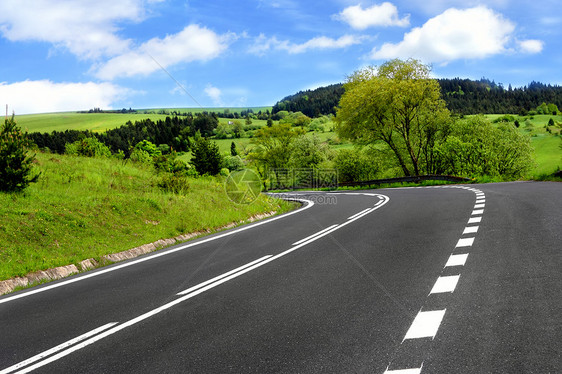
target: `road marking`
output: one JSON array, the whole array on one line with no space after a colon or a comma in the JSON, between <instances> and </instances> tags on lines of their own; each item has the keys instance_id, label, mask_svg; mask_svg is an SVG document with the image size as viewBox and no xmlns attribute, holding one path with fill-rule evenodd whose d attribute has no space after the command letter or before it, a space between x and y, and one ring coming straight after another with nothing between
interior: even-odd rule
<instances>
[{"instance_id":1,"label":"road marking","mask_svg":"<svg viewBox=\"0 0 562 374\"><path fill-rule=\"evenodd\" d=\"M117 324L117 322L112 322L77 337L32 357L12 366L0 371L0 374L7 374L38 361L43 359L55 353L65 349L79 342L110 328Z\"/></svg>"},{"instance_id":2,"label":"road marking","mask_svg":"<svg viewBox=\"0 0 562 374\"><path fill-rule=\"evenodd\" d=\"M360 212L355 214L348 218L348 220L356 218L356 217L361 215L369 211L370 211L371 208L368 208Z\"/></svg>"},{"instance_id":3,"label":"road marking","mask_svg":"<svg viewBox=\"0 0 562 374\"><path fill-rule=\"evenodd\" d=\"M468 253L464 254L454 254L450 255L450 256L445 266L445 267L460 266L464 266L466 262L468 255Z\"/></svg>"},{"instance_id":4,"label":"road marking","mask_svg":"<svg viewBox=\"0 0 562 374\"><path fill-rule=\"evenodd\" d=\"M423 366L423 363L422 366L420 368L404 369L392 370L388 370L388 366L384 374L420 374L422 370Z\"/></svg>"},{"instance_id":5,"label":"road marking","mask_svg":"<svg viewBox=\"0 0 562 374\"><path fill-rule=\"evenodd\" d=\"M481 222L482 218L483 217L473 217L469 219L468 224L479 223Z\"/></svg>"},{"instance_id":6,"label":"road marking","mask_svg":"<svg viewBox=\"0 0 562 374\"><path fill-rule=\"evenodd\" d=\"M103 326L105 331L95 336L88 338L92 333L85 334L72 340L74 345L65 350L16 373L27 373L40 367L57 360L87 346L157 314L217 286L264 265L288 254L338 229L347 225L369 213L374 211L386 204L391 199L387 196L383 195L377 195L382 198L384 203L378 206L365 210L363 214L338 225L334 225L313 235L313 237L289 249L274 256L268 255L209 280L201 283L177 294L182 297L168 303L121 324L113 323ZM17 368L29 365L31 358L15 365L21 365ZM52 351L50 354L54 353L56 348L63 346L61 345L47 351ZM95 329L96 333L103 331L103 328ZM187 245L190 246L199 244L203 241ZM62 343L67 345L57 350L63 349L68 346L68 343ZM22 362L28 362L27 364L23 365ZM214 240L210 238L205 241ZM243 231L239 229L235 232ZM225 236L228 234L223 234L220 236ZM260 224L266 223L262 221Z\"/></svg>"},{"instance_id":7,"label":"road marking","mask_svg":"<svg viewBox=\"0 0 562 374\"><path fill-rule=\"evenodd\" d=\"M429 294L442 293L452 293L455 289L459 279L461 275L456 275L452 276L442 276L438 278L432 289Z\"/></svg>"},{"instance_id":8,"label":"road marking","mask_svg":"<svg viewBox=\"0 0 562 374\"><path fill-rule=\"evenodd\" d=\"M478 210L473 210L472 214L470 215L482 215L484 212L484 210L482 209Z\"/></svg>"},{"instance_id":9,"label":"road marking","mask_svg":"<svg viewBox=\"0 0 562 374\"><path fill-rule=\"evenodd\" d=\"M245 269L253 265L263 261L273 256L269 255L268 255L244 265L216 277L201 283L186 290L178 294L186 294L196 290L216 281L226 277L230 275Z\"/></svg>"},{"instance_id":10,"label":"road marking","mask_svg":"<svg viewBox=\"0 0 562 374\"><path fill-rule=\"evenodd\" d=\"M338 226L339 225L335 224L325 229L311 235L292 244L292 245L296 245L300 244L317 236Z\"/></svg>"},{"instance_id":11,"label":"road marking","mask_svg":"<svg viewBox=\"0 0 562 374\"><path fill-rule=\"evenodd\" d=\"M465 228L462 234L463 235L468 234L477 233L479 226L469 226Z\"/></svg>"},{"instance_id":12,"label":"road marking","mask_svg":"<svg viewBox=\"0 0 562 374\"><path fill-rule=\"evenodd\" d=\"M446 309L443 310L419 312L412 323L403 340L429 337L434 338L437 332L446 311Z\"/></svg>"},{"instance_id":13,"label":"road marking","mask_svg":"<svg viewBox=\"0 0 562 374\"><path fill-rule=\"evenodd\" d=\"M458 243L456 244L455 248L463 247L467 247L472 246L475 238L473 237L471 238L463 238L459 239Z\"/></svg>"},{"instance_id":14,"label":"road marking","mask_svg":"<svg viewBox=\"0 0 562 374\"><path fill-rule=\"evenodd\" d=\"M474 207L474 209L480 209L485 207L485 204L483 203L479 203L481 204L476 204Z\"/></svg>"},{"instance_id":15,"label":"road marking","mask_svg":"<svg viewBox=\"0 0 562 374\"><path fill-rule=\"evenodd\" d=\"M232 230L226 231L220 234L195 241L173 248L151 253L150 255L142 257L113 266L78 275L73 278L48 285L43 287L30 289L29 291L21 293L0 299L0 304L46 291L73 283L81 281L130 266L164 256L195 246L219 239L245 231L298 213L310 208L314 205L314 201L294 198L293 201L300 201L308 204L297 210L278 216L254 223Z\"/></svg>"}]
</instances>

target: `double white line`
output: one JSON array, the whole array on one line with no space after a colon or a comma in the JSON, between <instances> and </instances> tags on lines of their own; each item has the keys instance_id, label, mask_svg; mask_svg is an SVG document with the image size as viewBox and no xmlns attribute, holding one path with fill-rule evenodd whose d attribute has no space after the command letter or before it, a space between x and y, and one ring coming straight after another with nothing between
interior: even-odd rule
<instances>
[{"instance_id":1,"label":"double white line","mask_svg":"<svg viewBox=\"0 0 562 374\"><path fill-rule=\"evenodd\" d=\"M176 294L181 297L177 299L124 323L112 322L91 331L14 365L1 371L0 374L7 374L11 373L20 374L27 373L59 359L115 333L155 315L180 303L242 275L284 256L358 219L382 206L391 199L379 194L380 200L373 208L367 209L351 217L345 222L339 225L335 224L297 242L289 249L276 255L269 255L265 256L239 267L180 292Z\"/></svg>"}]
</instances>

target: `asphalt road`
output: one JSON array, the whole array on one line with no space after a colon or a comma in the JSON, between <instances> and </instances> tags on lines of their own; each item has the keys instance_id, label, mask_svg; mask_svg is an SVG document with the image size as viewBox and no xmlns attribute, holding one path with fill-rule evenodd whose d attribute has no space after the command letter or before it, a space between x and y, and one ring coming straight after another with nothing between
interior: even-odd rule
<instances>
[{"instance_id":1,"label":"asphalt road","mask_svg":"<svg viewBox=\"0 0 562 374\"><path fill-rule=\"evenodd\" d=\"M143 257L23 291L0 297L0 373L405 373L562 373L562 183L515 182L511 183L431 188L391 189L345 193L297 193L299 198L307 200L305 207L290 214L180 245Z\"/></svg>"}]
</instances>

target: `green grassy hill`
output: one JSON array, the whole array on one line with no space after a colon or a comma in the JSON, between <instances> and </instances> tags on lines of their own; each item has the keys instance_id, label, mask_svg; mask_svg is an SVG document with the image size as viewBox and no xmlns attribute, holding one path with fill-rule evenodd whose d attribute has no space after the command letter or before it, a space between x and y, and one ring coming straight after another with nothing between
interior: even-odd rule
<instances>
[{"instance_id":1,"label":"green grassy hill","mask_svg":"<svg viewBox=\"0 0 562 374\"><path fill-rule=\"evenodd\" d=\"M254 215L272 211L283 212L291 209L291 205L283 201L274 200L262 195L252 204L238 205L231 202L224 190L223 177L190 178L187 194L179 195L163 191L156 185L159 178L151 167L114 159L78 157L38 153L36 166L42 173L38 183L31 184L22 194L0 194L0 280L58 266L74 264L88 258L98 259L103 255L123 251L164 238L170 238L186 233L216 229L233 222L241 222Z\"/></svg>"}]
</instances>

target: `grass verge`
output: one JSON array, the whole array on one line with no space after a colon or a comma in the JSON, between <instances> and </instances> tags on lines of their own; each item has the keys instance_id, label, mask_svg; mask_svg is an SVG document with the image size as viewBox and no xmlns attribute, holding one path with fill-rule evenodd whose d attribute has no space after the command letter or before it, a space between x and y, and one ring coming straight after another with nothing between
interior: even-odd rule
<instances>
[{"instance_id":1,"label":"grass verge","mask_svg":"<svg viewBox=\"0 0 562 374\"><path fill-rule=\"evenodd\" d=\"M216 177L190 179L186 194L178 195L162 191L156 184L158 177L151 168L113 159L100 159L44 154L39 153L37 157L37 166L42 173L38 183L32 184L24 193L14 194L0 193L0 281L37 271L77 263L90 257L98 260L104 255L122 251L161 239L175 237L182 234L219 228L231 223L244 221L252 216L273 211L281 213L291 210L294 205L283 201L261 196L252 204L238 205L230 201L224 191L223 179Z\"/></svg>"}]
</instances>

